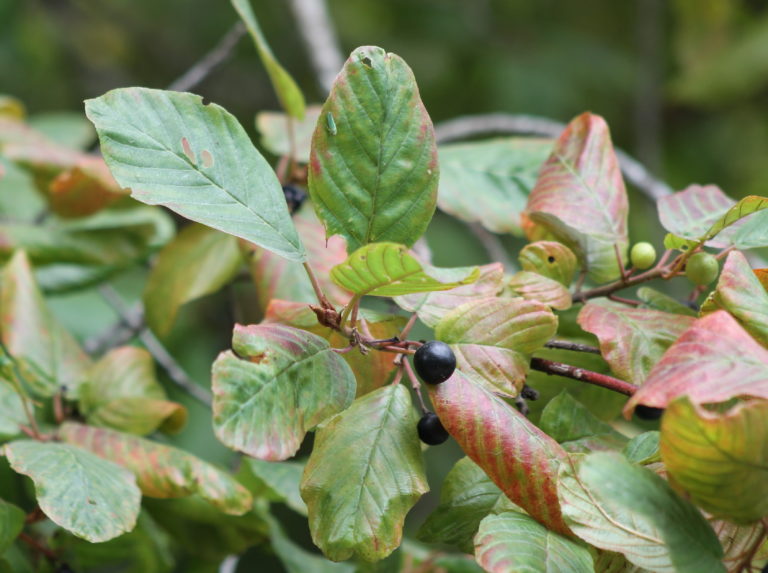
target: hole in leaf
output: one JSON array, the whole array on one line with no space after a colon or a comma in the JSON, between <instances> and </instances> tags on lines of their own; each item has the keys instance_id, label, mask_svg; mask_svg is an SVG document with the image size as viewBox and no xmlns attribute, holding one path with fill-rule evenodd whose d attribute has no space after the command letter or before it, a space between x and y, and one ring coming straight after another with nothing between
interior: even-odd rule
<instances>
[{"instance_id":1,"label":"hole in leaf","mask_svg":"<svg viewBox=\"0 0 768 573\"><path fill-rule=\"evenodd\" d=\"M548 262L550 263L554 263L556 259L555 258L555 257L550 255L548 258Z\"/></svg>"},{"instance_id":2,"label":"hole in leaf","mask_svg":"<svg viewBox=\"0 0 768 573\"><path fill-rule=\"evenodd\" d=\"M214 160L212 154L207 150L203 150L201 153L201 157L202 163L204 168L211 168L214 164Z\"/></svg>"},{"instance_id":3,"label":"hole in leaf","mask_svg":"<svg viewBox=\"0 0 768 573\"><path fill-rule=\"evenodd\" d=\"M368 57L363 57L361 60L362 64L367 67L372 69L372 62L370 58Z\"/></svg>"}]
</instances>

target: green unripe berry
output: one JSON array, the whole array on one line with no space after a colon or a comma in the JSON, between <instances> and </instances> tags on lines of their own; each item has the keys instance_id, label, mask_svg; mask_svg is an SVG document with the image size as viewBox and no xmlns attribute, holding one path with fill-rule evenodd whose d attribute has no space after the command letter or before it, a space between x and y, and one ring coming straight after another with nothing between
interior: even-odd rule
<instances>
[{"instance_id":1,"label":"green unripe berry","mask_svg":"<svg viewBox=\"0 0 768 573\"><path fill-rule=\"evenodd\" d=\"M707 285L717 278L719 271L719 265L717 260L713 255L703 252L698 252L691 256L686 263L685 272L688 279L696 285Z\"/></svg>"},{"instance_id":2,"label":"green unripe berry","mask_svg":"<svg viewBox=\"0 0 768 573\"><path fill-rule=\"evenodd\" d=\"M652 244L645 242L637 242L632 248L630 254L630 261L633 267L640 270L644 270L649 268L656 262L656 251Z\"/></svg>"}]
</instances>

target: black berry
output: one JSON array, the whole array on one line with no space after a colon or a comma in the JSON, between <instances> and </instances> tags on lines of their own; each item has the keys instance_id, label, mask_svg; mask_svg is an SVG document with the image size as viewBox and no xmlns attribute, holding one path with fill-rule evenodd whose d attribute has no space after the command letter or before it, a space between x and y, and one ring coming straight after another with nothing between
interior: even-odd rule
<instances>
[{"instance_id":1,"label":"black berry","mask_svg":"<svg viewBox=\"0 0 768 573\"><path fill-rule=\"evenodd\" d=\"M417 429L418 435L421 441L429 445L438 445L443 443L448 439L449 435L445 428L444 428L437 415L431 412L427 412L422 416L417 425Z\"/></svg>"},{"instance_id":2,"label":"black berry","mask_svg":"<svg viewBox=\"0 0 768 573\"><path fill-rule=\"evenodd\" d=\"M768 564L766 564L761 571L761 573L768 573Z\"/></svg>"},{"instance_id":3,"label":"black berry","mask_svg":"<svg viewBox=\"0 0 768 573\"><path fill-rule=\"evenodd\" d=\"M661 417L664 412L663 408L652 407L640 404L636 406L635 413L638 418L645 420L657 420Z\"/></svg>"},{"instance_id":4,"label":"black berry","mask_svg":"<svg viewBox=\"0 0 768 573\"><path fill-rule=\"evenodd\" d=\"M423 381L429 384L438 384L443 382L449 378L454 372L456 365L456 359L454 353L448 345L439 341L429 341L418 348L414 355L414 366L416 371Z\"/></svg>"},{"instance_id":5,"label":"black berry","mask_svg":"<svg viewBox=\"0 0 768 573\"><path fill-rule=\"evenodd\" d=\"M522 389L520 394L523 399L527 400L534 401L538 400L539 396L540 396L538 391L527 385L524 385Z\"/></svg>"},{"instance_id":6,"label":"black berry","mask_svg":"<svg viewBox=\"0 0 768 573\"><path fill-rule=\"evenodd\" d=\"M295 213L303 203L307 196L306 192L299 187L289 184L283 186L283 190L288 207L291 214Z\"/></svg>"}]
</instances>

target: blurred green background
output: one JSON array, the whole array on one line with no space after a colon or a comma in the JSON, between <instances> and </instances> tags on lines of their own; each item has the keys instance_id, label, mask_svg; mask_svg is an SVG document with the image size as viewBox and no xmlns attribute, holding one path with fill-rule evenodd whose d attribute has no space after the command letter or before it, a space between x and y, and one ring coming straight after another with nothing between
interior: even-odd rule
<instances>
[{"instance_id":1,"label":"blurred green background","mask_svg":"<svg viewBox=\"0 0 768 573\"><path fill-rule=\"evenodd\" d=\"M734 198L768 191L768 4L755 0L637 0L625 2L550 0L327 0L344 55L359 45L374 44L401 55L413 69L424 101L435 123L463 115L496 112L537 115L565 122L587 109L606 117L616 142L677 191L692 183L715 183ZM63 111L83 112L82 101L121 86L167 87L210 50L238 19L228 1L201 0L0 0L0 92L22 99L31 115ZM242 319L232 301L247 298L250 285L241 284L186 306L167 346L196 380L207 386L212 359L228 344L233 321ZM250 39L243 37L231 57L193 90L235 113L253 136L254 113L279 107ZM324 100L288 1L263 0L252 5L277 58L293 74L311 103ZM428 233L436 264L449 266L487 262L487 256L459 222L438 213ZM51 297L58 314L81 340L105 330L117 318L95 291ZM173 398L188 404L192 423L174 441L211 461L228 464L234 456L213 438L207 410L168 386ZM632 239L653 238L660 248L653 204L635 192L632 196ZM430 478L434 490L459 453L455 444L428 450ZM139 298L147 270L139 267L114 281L129 303ZM300 520L289 524L292 534L307 543L306 526ZM417 526L436 499L432 496L408 522ZM0 197L7 210L13 199Z\"/></svg>"}]
</instances>

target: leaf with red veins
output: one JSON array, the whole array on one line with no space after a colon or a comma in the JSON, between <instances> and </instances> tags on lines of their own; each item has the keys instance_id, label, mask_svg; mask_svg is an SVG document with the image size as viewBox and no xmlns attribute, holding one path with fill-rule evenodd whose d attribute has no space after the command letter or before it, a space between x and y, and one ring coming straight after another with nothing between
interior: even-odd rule
<instances>
[{"instance_id":1,"label":"leaf with red veins","mask_svg":"<svg viewBox=\"0 0 768 573\"><path fill-rule=\"evenodd\" d=\"M556 488L558 469L563 462L567 462L567 454L561 446L500 398L473 383L458 370L445 383L429 386L430 398L443 425L470 458L477 463L511 500L548 528L558 533L571 534L561 515Z\"/></svg>"},{"instance_id":2,"label":"leaf with red veins","mask_svg":"<svg viewBox=\"0 0 768 573\"><path fill-rule=\"evenodd\" d=\"M521 271L512 276L507 283L508 287L517 295L527 300L537 301L558 310L566 310L570 308L572 304L572 298L570 293L566 287L558 281L535 272L525 271Z\"/></svg>"},{"instance_id":3,"label":"leaf with red veins","mask_svg":"<svg viewBox=\"0 0 768 573\"><path fill-rule=\"evenodd\" d=\"M627 228L628 202L626 191L607 125L600 116L584 113L571 121L557 141L551 155L542 168L536 185L532 191L524 214L531 223L524 228L530 240L542 237L541 226L574 251L595 282L607 282L618 278L621 272L616 257L616 246L625 261L629 241Z\"/></svg>"},{"instance_id":4,"label":"leaf with red veins","mask_svg":"<svg viewBox=\"0 0 768 573\"><path fill-rule=\"evenodd\" d=\"M651 371L644 385L630 398L624 409L624 415L629 419L637 403L664 409L675 397L686 394L694 404L717 403L736 397L768 398L768 351L754 340L726 311L717 311L694 322L667 351L662 358Z\"/></svg>"},{"instance_id":5,"label":"leaf with red veins","mask_svg":"<svg viewBox=\"0 0 768 573\"><path fill-rule=\"evenodd\" d=\"M590 302L583 307L578 316L578 323L586 331L596 335L599 341L601 353L617 376L638 385L642 385L650 371L673 342L689 327L694 323L695 318L648 309L634 309L621 305L604 302Z\"/></svg>"},{"instance_id":6,"label":"leaf with red veins","mask_svg":"<svg viewBox=\"0 0 768 573\"><path fill-rule=\"evenodd\" d=\"M664 229L680 237L693 240L705 235L712 225L737 202L730 198L716 185L709 185L703 186L694 184L681 191L659 199L657 203L659 219ZM728 245L715 241L710 241L710 245L715 247Z\"/></svg>"},{"instance_id":7,"label":"leaf with red veins","mask_svg":"<svg viewBox=\"0 0 768 573\"><path fill-rule=\"evenodd\" d=\"M480 274L475 282L445 291L437 291L426 293L417 293L393 297L395 301L401 308L411 312L416 312L420 320L428 326L433 327L447 314L462 304L476 299L495 296L502 290L504 275L502 263L492 263L478 267Z\"/></svg>"}]
</instances>

